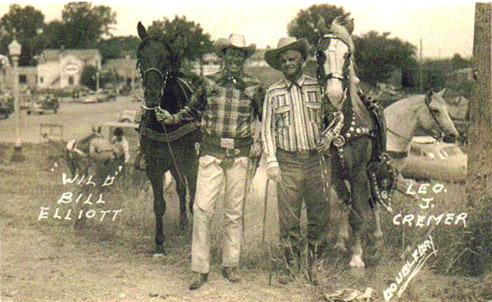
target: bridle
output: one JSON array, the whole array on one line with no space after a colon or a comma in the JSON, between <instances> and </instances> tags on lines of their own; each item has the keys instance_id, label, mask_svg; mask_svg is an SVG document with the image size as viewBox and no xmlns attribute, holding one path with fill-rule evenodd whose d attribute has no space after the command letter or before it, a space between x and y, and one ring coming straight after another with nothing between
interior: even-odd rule
<instances>
[{"instance_id":1,"label":"bridle","mask_svg":"<svg viewBox=\"0 0 492 302\"><path fill-rule=\"evenodd\" d=\"M342 81L345 87L348 80L348 76L344 72L341 74L337 72L332 72L328 74L324 75L324 61L328 59L324 54L324 52L319 47L324 39L341 41L343 43L349 48L349 52L345 61L344 65L350 62L352 53L350 52L350 48L347 42L335 35L330 33L331 34L326 34L321 37L318 41L316 48L316 55L318 66L318 73L317 75L320 82L332 79L336 79ZM328 50L329 53L336 53L336 48L329 43ZM345 66L341 70L346 70Z\"/></svg>"},{"instance_id":2,"label":"bridle","mask_svg":"<svg viewBox=\"0 0 492 302\"><path fill-rule=\"evenodd\" d=\"M424 101L425 105L429 112L433 120L439 129L440 133L440 137L436 137L431 131L424 130L428 135L432 137L437 141L442 142L445 136L445 132L442 126L439 122L437 118L432 111L430 107L430 102L431 102L428 95L426 95ZM398 137L402 138L409 142L412 140L412 137L409 137L399 134L387 127L387 130ZM426 144L424 143L419 143L422 144Z\"/></svg>"}]
</instances>

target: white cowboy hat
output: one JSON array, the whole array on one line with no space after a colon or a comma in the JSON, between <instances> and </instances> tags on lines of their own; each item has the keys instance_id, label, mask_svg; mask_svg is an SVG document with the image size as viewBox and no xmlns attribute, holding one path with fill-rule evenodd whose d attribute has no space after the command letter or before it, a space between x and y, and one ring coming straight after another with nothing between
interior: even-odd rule
<instances>
[{"instance_id":1,"label":"white cowboy hat","mask_svg":"<svg viewBox=\"0 0 492 302\"><path fill-rule=\"evenodd\" d=\"M280 69L281 63L280 58L280 54L288 50L296 50L300 52L302 56L304 61L307 59L309 50L309 45L306 39L301 39L297 40L291 37L284 37L279 40L278 44L276 49L267 51L265 54L265 59L268 64L272 67L278 70Z\"/></svg>"},{"instance_id":2,"label":"white cowboy hat","mask_svg":"<svg viewBox=\"0 0 492 302\"><path fill-rule=\"evenodd\" d=\"M215 43L215 50L218 56L222 58L224 57L226 49L231 48L235 48L243 50L246 54L246 59L252 56L256 49L256 45L251 43L248 47L246 44L244 35L232 33L228 39L222 38L218 39Z\"/></svg>"}]
</instances>

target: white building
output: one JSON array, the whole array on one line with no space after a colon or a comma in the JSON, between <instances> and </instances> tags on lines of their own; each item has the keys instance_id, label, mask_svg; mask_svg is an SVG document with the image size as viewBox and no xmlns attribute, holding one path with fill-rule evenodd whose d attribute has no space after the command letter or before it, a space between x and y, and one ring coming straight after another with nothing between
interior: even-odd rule
<instances>
[{"instance_id":1,"label":"white building","mask_svg":"<svg viewBox=\"0 0 492 302\"><path fill-rule=\"evenodd\" d=\"M99 72L101 69L101 55L97 49L69 49L65 50L53 49L45 49L39 56L37 70L37 80L38 88L42 89L45 88L65 88L79 85L84 66L91 65L97 68Z\"/></svg>"}]
</instances>

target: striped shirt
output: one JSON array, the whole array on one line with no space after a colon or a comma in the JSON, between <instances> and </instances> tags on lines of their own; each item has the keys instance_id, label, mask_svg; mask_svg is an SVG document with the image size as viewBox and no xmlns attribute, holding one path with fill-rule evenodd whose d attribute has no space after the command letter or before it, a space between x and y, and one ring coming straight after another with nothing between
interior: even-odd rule
<instances>
[{"instance_id":1,"label":"striped shirt","mask_svg":"<svg viewBox=\"0 0 492 302\"><path fill-rule=\"evenodd\" d=\"M175 115L178 121L201 118L201 128L204 133L211 136L222 138L245 138L253 136L251 126L254 121L254 117L261 115L262 103L265 93L258 80L243 73L239 78L228 77L224 71L222 71L211 76L207 76L192 96L189 105Z\"/></svg>"},{"instance_id":2,"label":"striped shirt","mask_svg":"<svg viewBox=\"0 0 492 302\"><path fill-rule=\"evenodd\" d=\"M321 130L323 125L323 119L320 87L316 79L303 74L296 83L292 83L284 79L270 86L267 91L263 106L263 126L262 133L263 149L266 154L268 167L277 166L276 149L280 149L291 152L315 150L320 137Z\"/></svg>"}]
</instances>

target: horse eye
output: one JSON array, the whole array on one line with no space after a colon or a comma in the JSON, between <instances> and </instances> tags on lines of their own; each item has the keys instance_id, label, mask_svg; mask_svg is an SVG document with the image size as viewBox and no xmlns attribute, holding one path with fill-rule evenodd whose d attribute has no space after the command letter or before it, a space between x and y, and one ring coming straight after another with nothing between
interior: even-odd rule
<instances>
[{"instance_id":1,"label":"horse eye","mask_svg":"<svg viewBox=\"0 0 492 302\"><path fill-rule=\"evenodd\" d=\"M431 109L431 112L436 115L440 113L441 112L437 109Z\"/></svg>"}]
</instances>

